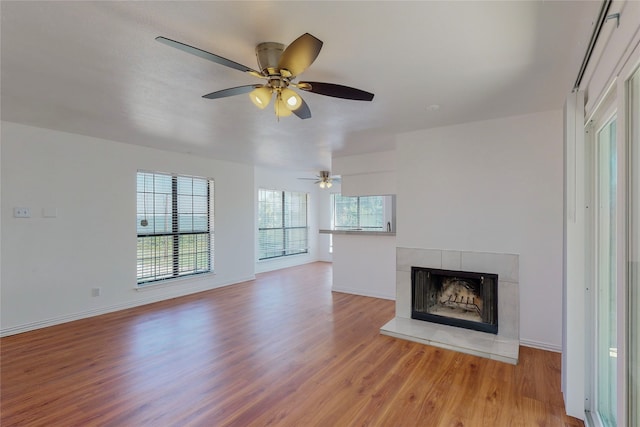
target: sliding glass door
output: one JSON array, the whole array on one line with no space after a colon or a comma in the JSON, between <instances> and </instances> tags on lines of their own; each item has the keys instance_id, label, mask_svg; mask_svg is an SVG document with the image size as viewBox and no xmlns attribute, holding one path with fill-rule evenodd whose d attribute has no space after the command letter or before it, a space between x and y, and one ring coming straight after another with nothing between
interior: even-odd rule
<instances>
[{"instance_id":1,"label":"sliding glass door","mask_svg":"<svg viewBox=\"0 0 640 427\"><path fill-rule=\"evenodd\" d=\"M595 412L603 426L616 426L617 394L617 282L616 256L617 236L616 226L617 166L616 143L616 116L607 119L597 131L595 139L595 161L594 236L594 280L595 299L594 303L595 337L594 360L596 375L594 387L595 396Z\"/></svg>"},{"instance_id":2,"label":"sliding glass door","mask_svg":"<svg viewBox=\"0 0 640 427\"><path fill-rule=\"evenodd\" d=\"M583 175L577 168L573 171L577 181L584 185L584 210L575 213L583 214L584 238L585 280L586 299L585 412L585 423L587 427L627 426L640 427L640 38L636 38L635 46L629 46L629 52L613 72L611 80L598 96L587 102L585 129ZM567 162L568 177L572 177L571 162ZM572 237L571 244L582 243L579 238ZM566 226L571 226L570 214Z\"/></svg>"},{"instance_id":3,"label":"sliding glass door","mask_svg":"<svg viewBox=\"0 0 640 427\"><path fill-rule=\"evenodd\" d=\"M590 262L588 286L590 301L588 312L589 361L587 373L589 387L587 403L587 425L611 427L621 425L640 426L640 66L638 61L632 71L622 73L627 79L622 79L601 102L587 128L588 156L587 181L590 187L587 251Z\"/></svg>"}]
</instances>

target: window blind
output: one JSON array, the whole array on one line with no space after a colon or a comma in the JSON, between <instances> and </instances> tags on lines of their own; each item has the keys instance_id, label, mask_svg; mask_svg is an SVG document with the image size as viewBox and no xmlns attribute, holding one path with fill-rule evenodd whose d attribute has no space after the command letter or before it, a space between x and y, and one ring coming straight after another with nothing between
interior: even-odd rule
<instances>
[{"instance_id":1,"label":"window blind","mask_svg":"<svg viewBox=\"0 0 640 427\"><path fill-rule=\"evenodd\" d=\"M211 231L213 206L213 181L206 178L151 172L139 171L137 175L137 281L139 285L194 274L212 271L213 240Z\"/></svg>"}]
</instances>

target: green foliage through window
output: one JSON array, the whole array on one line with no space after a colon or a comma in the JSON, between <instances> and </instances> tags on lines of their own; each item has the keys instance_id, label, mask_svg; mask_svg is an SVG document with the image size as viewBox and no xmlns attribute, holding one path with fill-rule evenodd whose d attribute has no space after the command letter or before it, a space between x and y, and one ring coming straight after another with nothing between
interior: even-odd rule
<instances>
[{"instance_id":1,"label":"green foliage through window","mask_svg":"<svg viewBox=\"0 0 640 427\"><path fill-rule=\"evenodd\" d=\"M354 230L381 231L385 231L385 205L383 196L370 196L350 197L339 194L331 194L333 213L333 228L337 230Z\"/></svg>"}]
</instances>

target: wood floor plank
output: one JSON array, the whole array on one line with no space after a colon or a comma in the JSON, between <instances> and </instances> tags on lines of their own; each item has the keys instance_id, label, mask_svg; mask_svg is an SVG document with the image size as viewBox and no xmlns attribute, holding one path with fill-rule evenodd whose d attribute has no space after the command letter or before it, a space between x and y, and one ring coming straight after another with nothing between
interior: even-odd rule
<instances>
[{"instance_id":1,"label":"wood floor plank","mask_svg":"<svg viewBox=\"0 0 640 427\"><path fill-rule=\"evenodd\" d=\"M560 388L560 354L522 347L519 366L515 366L380 335L379 328L394 316L394 301L331 292L331 264L317 263L257 275L257 280L0 339L0 425L5 426L195 426L469 426L582 426L581 421L565 416Z\"/></svg>"}]
</instances>

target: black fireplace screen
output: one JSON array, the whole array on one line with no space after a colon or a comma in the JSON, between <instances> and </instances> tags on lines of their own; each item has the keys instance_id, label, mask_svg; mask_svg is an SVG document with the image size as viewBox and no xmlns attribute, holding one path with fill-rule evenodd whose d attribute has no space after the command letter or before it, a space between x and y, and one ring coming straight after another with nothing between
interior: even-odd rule
<instances>
[{"instance_id":1,"label":"black fireplace screen","mask_svg":"<svg viewBox=\"0 0 640 427\"><path fill-rule=\"evenodd\" d=\"M427 321L497 334L498 330L498 295L497 291L498 275L494 274L443 270L418 267L412 267L412 318Z\"/></svg>"}]
</instances>

